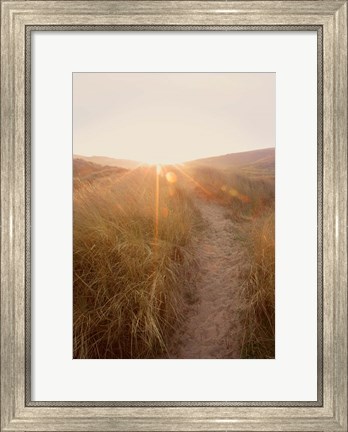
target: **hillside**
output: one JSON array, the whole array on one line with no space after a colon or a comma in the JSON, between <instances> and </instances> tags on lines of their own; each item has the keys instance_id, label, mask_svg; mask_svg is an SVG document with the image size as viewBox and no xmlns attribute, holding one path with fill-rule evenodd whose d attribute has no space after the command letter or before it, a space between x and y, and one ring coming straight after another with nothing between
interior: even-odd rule
<instances>
[{"instance_id":1,"label":"hillside","mask_svg":"<svg viewBox=\"0 0 348 432\"><path fill-rule=\"evenodd\" d=\"M252 358L274 358L274 260L274 177L269 170L254 168L266 164L272 156L261 152L257 155L237 155L246 165L236 168L222 169L199 163L176 165L143 165L135 169L127 169L74 158L73 251L74 285L74 358L169 358L173 359ZM236 155L226 155L219 158L208 158L225 162Z\"/></svg>"},{"instance_id":2,"label":"hillside","mask_svg":"<svg viewBox=\"0 0 348 432\"><path fill-rule=\"evenodd\" d=\"M214 157L203 158L185 162L185 165L190 166L208 166L211 168L219 169L240 168L251 170L269 170L274 171L275 163L275 148L268 148L245 152L233 153ZM139 166L141 162L125 159L117 159L109 157L99 156L92 156L74 155L74 160L81 160L101 166L116 167L127 169L133 169Z\"/></svg>"},{"instance_id":3,"label":"hillside","mask_svg":"<svg viewBox=\"0 0 348 432\"><path fill-rule=\"evenodd\" d=\"M92 156L74 155L73 158L82 160L96 164L105 166L114 167L118 167L128 169L132 169L137 167L141 163L136 161L124 159L117 159L109 157L99 156Z\"/></svg>"},{"instance_id":4,"label":"hillside","mask_svg":"<svg viewBox=\"0 0 348 432\"><path fill-rule=\"evenodd\" d=\"M252 151L228 154L220 156L199 159L192 161L188 162L188 164L193 165L210 166L208 167L219 169L249 167L247 168L270 169L270 168L274 169L275 161L275 148L266 148Z\"/></svg>"}]
</instances>

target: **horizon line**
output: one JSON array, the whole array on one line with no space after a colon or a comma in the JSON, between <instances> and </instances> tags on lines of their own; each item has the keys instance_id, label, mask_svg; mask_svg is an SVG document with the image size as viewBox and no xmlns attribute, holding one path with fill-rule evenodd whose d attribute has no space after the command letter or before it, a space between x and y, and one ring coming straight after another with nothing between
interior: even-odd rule
<instances>
[{"instance_id":1,"label":"horizon line","mask_svg":"<svg viewBox=\"0 0 348 432\"><path fill-rule=\"evenodd\" d=\"M185 160L180 162L172 163L165 163L168 165L180 164L184 163L193 162L201 160L221 157L231 155L233 154L250 153L262 150L276 149L276 146L271 146L269 147L264 147L251 150L241 151L234 152L208 156L192 159ZM121 157L109 156L98 154L89 155L78 153L80 154L75 154L73 151L73 158L76 157L78 158L79 156L91 158L105 158L117 160L128 161L136 163L143 163L139 160ZM147 163L145 164L152 165L156 165L156 163Z\"/></svg>"}]
</instances>

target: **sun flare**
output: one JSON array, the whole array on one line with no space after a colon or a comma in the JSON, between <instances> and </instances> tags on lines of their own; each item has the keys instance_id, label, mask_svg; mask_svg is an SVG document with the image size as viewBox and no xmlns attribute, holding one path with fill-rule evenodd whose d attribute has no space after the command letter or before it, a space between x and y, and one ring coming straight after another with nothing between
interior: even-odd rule
<instances>
[{"instance_id":1,"label":"sun flare","mask_svg":"<svg viewBox=\"0 0 348 432\"><path fill-rule=\"evenodd\" d=\"M180 164L184 162L185 161L179 158L174 155L172 156L148 155L148 156L141 158L141 162L147 165L160 165L162 166L167 165L171 165Z\"/></svg>"}]
</instances>

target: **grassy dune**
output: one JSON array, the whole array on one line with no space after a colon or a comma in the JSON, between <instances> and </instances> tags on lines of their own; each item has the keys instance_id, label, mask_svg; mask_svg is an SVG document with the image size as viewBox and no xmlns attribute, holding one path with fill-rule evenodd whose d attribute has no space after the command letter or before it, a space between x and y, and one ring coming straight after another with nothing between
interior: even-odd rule
<instances>
[{"instance_id":1,"label":"grassy dune","mask_svg":"<svg viewBox=\"0 0 348 432\"><path fill-rule=\"evenodd\" d=\"M156 174L155 169L139 168L130 172L110 169L107 176L101 176L99 170L80 177L76 174L74 196L74 358L151 358L165 353L172 326L181 319L181 307L185 282L189 280L194 264L194 258L190 247L192 236L199 223L199 216L185 192L179 189L170 177Z\"/></svg>"},{"instance_id":2,"label":"grassy dune","mask_svg":"<svg viewBox=\"0 0 348 432\"><path fill-rule=\"evenodd\" d=\"M212 200L226 207L227 214L236 221L245 220L252 217L257 217L263 214L263 212L274 205L274 177L263 172L255 171L244 172L241 170L232 169L228 170L220 170L212 168L202 167L197 167L190 170L193 178L198 179L200 186L196 187L197 192L202 197L208 200Z\"/></svg>"},{"instance_id":3,"label":"grassy dune","mask_svg":"<svg viewBox=\"0 0 348 432\"><path fill-rule=\"evenodd\" d=\"M173 331L183 320L184 307L190 297L200 294L192 292L192 279L197 270L192 242L204 234L201 216L194 204L197 199L218 204L232 221L246 256L247 267L240 297L240 318L242 325L241 358L274 358L275 295L274 291L275 265L274 218L274 171L250 165L244 168L222 169L196 165L187 165L183 167L169 167L159 170L154 167L140 167L133 170L109 166L103 166L77 159L74 163L74 358L155 358L166 357L168 345Z\"/></svg>"}]
</instances>

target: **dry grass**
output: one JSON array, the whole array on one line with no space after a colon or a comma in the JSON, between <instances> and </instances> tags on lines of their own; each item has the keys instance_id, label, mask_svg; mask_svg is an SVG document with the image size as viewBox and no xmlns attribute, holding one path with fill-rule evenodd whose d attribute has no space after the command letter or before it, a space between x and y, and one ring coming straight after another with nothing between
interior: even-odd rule
<instances>
[{"instance_id":1,"label":"dry grass","mask_svg":"<svg viewBox=\"0 0 348 432\"><path fill-rule=\"evenodd\" d=\"M226 208L226 216L232 219L240 233L241 246L247 251L249 266L241 292L243 339L241 354L243 358L274 358L275 293L274 210L274 175L270 172L255 169L246 171L222 170L203 167L186 167L184 174L180 168L166 167L175 173L176 183L169 183L163 173L157 177L155 168L141 168L131 171L118 168L98 166L87 162L74 161L75 172L74 181L74 358L157 358L166 357L166 349L173 330L180 325L184 304L190 292L190 282L196 270L192 244L193 237L200 234L201 219L191 200L196 193L203 199L216 202ZM156 200L156 188L160 194Z\"/></svg>"},{"instance_id":2,"label":"dry grass","mask_svg":"<svg viewBox=\"0 0 348 432\"><path fill-rule=\"evenodd\" d=\"M185 283L190 279L194 262L194 258L190 248L192 236L199 222L199 216L187 195L175 185L168 183L165 177L156 175L155 169L140 168L131 172L112 171L105 176L89 174L88 181L79 180L74 192L74 358L150 358L165 355L168 338L174 325L179 321ZM156 200L157 177L159 194Z\"/></svg>"},{"instance_id":3,"label":"dry grass","mask_svg":"<svg viewBox=\"0 0 348 432\"><path fill-rule=\"evenodd\" d=\"M241 302L245 305L242 313L243 329L244 327L243 335L242 350L241 354L243 358L257 358L261 359L274 358L275 354L275 230L274 209L269 209L269 211L262 216L254 220L252 224L248 223L244 231L244 239L249 256L250 269L246 276L246 281L241 293Z\"/></svg>"},{"instance_id":4,"label":"dry grass","mask_svg":"<svg viewBox=\"0 0 348 432\"><path fill-rule=\"evenodd\" d=\"M196 187L198 193L206 199L214 201L226 207L228 216L236 221L244 220L261 216L270 206L274 205L274 175L266 175L264 171L245 172L236 170L220 170L204 167L198 167L193 170L192 174L194 178L199 179L199 183L203 188Z\"/></svg>"}]
</instances>

